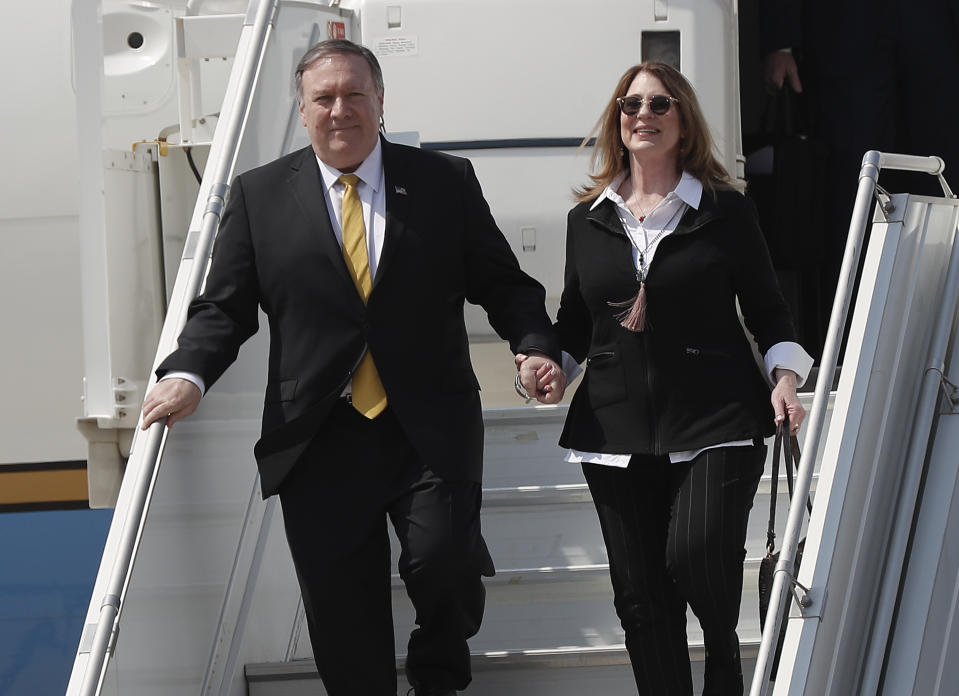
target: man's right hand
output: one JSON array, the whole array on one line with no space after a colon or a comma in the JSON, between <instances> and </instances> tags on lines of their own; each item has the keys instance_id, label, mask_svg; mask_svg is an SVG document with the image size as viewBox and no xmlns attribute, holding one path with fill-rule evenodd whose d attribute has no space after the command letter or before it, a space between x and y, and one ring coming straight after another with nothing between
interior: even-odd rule
<instances>
[{"instance_id":1,"label":"man's right hand","mask_svg":"<svg viewBox=\"0 0 959 696\"><path fill-rule=\"evenodd\" d=\"M166 424L169 429L176 422L192 414L196 409L202 397L200 389L193 383L186 379L170 378L159 382L151 389L144 400L142 412L143 416L141 428L145 430L158 420L164 417L168 418Z\"/></svg>"}]
</instances>

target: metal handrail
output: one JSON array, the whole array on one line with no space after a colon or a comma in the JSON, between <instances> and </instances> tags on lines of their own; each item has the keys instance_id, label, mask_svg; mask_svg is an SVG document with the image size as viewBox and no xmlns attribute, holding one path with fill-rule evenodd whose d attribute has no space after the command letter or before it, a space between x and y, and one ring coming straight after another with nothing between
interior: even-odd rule
<instances>
[{"instance_id":1,"label":"metal handrail","mask_svg":"<svg viewBox=\"0 0 959 696\"><path fill-rule=\"evenodd\" d=\"M212 248L236 162L236 154L249 112L250 100L275 17L278 0L250 0L236 55L240 70L235 67L228 85L221 117L213 140L204 178L210 181L209 192L199 232L191 230L186 242L181 268L157 351L156 362L162 360L175 346L176 338L185 323L190 302L198 293L204 281ZM122 524L111 527L120 529L116 553L79 690L81 696L99 695L115 642L119 619L144 525L167 436L166 419L160 419L145 432L136 432L122 488L131 489ZM181 279L186 263L192 264L181 288Z\"/></svg>"},{"instance_id":2,"label":"metal handrail","mask_svg":"<svg viewBox=\"0 0 959 696\"><path fill-rule=\"evenodd\" d=\"M765 696L768 692L774 655L783 620L783 611L791 594L792 575L814 467L806 464L816 461L819 452L828 396L833 382L841 342L850 304L865 233L880 171L885 168L926 173L937 176L946 196L954 197L942 174L945 165L939 156L924 157L869 151L863 157L857 194L848 233L843 260L829 324L812 407L804 441L786 528L774 574L774 580L749 696Z\"/></svg>"}]
</instances>

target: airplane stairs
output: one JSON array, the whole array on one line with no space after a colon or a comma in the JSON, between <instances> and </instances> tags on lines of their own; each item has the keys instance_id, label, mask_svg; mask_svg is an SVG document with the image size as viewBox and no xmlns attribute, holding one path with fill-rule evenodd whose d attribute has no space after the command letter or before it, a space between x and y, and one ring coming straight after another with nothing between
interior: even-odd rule
<instances>
[{"instance_id":1,"label":"airplane stairs","mask_svg":"<svg viewBox=\"0 0 959 696\"><path fill-rule=\"evenodd\" d=\"M635 686L623 642L623 633L613 609L607 558L595 512L579 466L562 462L563 451L556 445L567 407L487 409L483 529L497 568L497 576L486 580L487 606L483 627L471 641L474 676L469 692L475 696L560 696L590 691L608 696L635 694ZM763 557L770 490L771 441L765 471L750 519L740 629L746 685L749 681L760 638L757 581L759 561ZM250 696L294 696L324 693L313 665L305 625L292 661L247 664L245 670ZM394 616L397 650L401 650L412 627L412 610L398 576L394 575ZM687 627L696 693L701 691L704 653L700 625L690 611ZM788 506L785 476L780 473L778 527L781 535ZM401 656L397 659L401 695L405 692ZM803 395L808 410L812 395Z\"/></svg>"}]
</instances>

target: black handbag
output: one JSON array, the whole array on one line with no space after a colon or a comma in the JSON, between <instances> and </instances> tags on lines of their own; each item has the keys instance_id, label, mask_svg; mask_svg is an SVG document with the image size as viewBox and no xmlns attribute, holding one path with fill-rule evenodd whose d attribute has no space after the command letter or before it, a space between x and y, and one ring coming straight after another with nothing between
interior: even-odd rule
<instances>
[{"instance_id":1,"label":"black handbag","mask_svg":"<svg viewBox=\"0 0 959 696\"><path fill-rule=\"evenodd\" d=\"M780 459L782 458L786 475L790 500L792 499L794 483L793 472L800 459L800 452L797 437L785 434L789 431L788 419L778 426L774 443L770 490L770 500L769 519L767 531L767 552L760 564L758 582L759 595L760 625L764 626L772 590L775 569L779 559L779 552L775 550L775 521ZM781 655L787 624L786 620L789 612L789 603L784 606L780 632L778 637L769 680L775 680ZM798 573L804 550L805 537L798 544L793 573L794 578ZM812 509L811 502L807 496L806 505L810 514Z\"/></svg>"}]
</instances>

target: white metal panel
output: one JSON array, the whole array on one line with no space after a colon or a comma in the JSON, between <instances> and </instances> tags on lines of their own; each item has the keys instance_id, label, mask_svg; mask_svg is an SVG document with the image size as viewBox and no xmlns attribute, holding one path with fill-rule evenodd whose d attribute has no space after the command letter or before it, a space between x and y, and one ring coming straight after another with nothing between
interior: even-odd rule
<instances>
[{"instance_id":1,"label":"white metal panel","mask_svg":"<svg viewBox=\"0 0 959 696\"><path fill-rule=\"evenodd\" d=\"M56 244L74 234L80 197L77 185L79 151L85 144L77 139L78 118L73 108L73 97L79 86L74 80L77 56L73 53L79 46L71 24L73 3L69 0L36 0L32 2L3 4L3 21L0 25L0 54L6 67L0 74L0 92L4 95L0 118L0 130L4 134L0 180L0 217L7 221L28 220L39 218L70 218L74 229L61 232L59 227L49 227L49 232L57 232ZM6 238L3 244L14 246L15 238Z\"/></svg>"},{"instance_id":2,"label":"white metal panel","mask_svg":"<svg viewBox=\"0 0 959 696\"><path fill-rule=\"evenodd\" d=\"M103 0L101 16L103 38L103 114L119 115L147 113L161 108L172 92L174 85L174 59L172 25L173 14L171 8L152 4L128 2L120 0Z\"/></svg>"},{"instance_id":3,"label":"white metal panel","mask_svg":"<svg viewBox=\"0 0 959 696\"><path fill-rule=\"evenodd\" d=\"M209 153L209 145L182 146L168 145L165 151L161 150L161 156L159 160L159 178L160 206L162 231L163 267L167 300L174 285L190 224L200 184L190 169L187 157L188 149L198 170L202 173L205 168Z\"/></svg>"},{"instance_id":4,"label":"white metal panel","mask_svg":"<svg viewBox=\"0 0 959 696\"><path fill-rule=\"evenodd\" d=\"M104 199L111 201L105 208L105 220L109 317L124 319L111 323L109 335L104 338L110 342L112 405L106 412L88 411L87 415L102 418L102 426L134 427L138 419L138 406L142 400L151 365L150 356L158 339L166 307L162 269L160 214L157 180L157 145L145 145L130 151L105 150L102 159L104 170Z\"/></svg>"},{"instance_id":5,"label":"white metal panel","mask_svg":"<svg viewBox=\"0 0 959 696\"><path fill-rule=\"evenodd\" d=\"M959 414L945 414L940 416L936 429L935 441L930 453L926 480L914 533L908 568L902 586L900 604L889 650L885 677L881 693L890 696L943 696L954 693L959 679L959 638L956 633L959 618L957 600L959 589L959 550L955 542L959 537L959 480L957 476L956 453L959 449ZM959 364L957 351L945 375L954 375Z\"/></svg>"},{"instance_id":6,"label":"white metal panel","mask_svg":"<svg viewBox=\"0 0 959 696\"><path fill-rule=\"evenodd\" d=\"M243 14L192 16L179 17L177 21L183 27L178 37L182 44L177 46L177 57L191 59L221 57L232 57L235 53L244 18Z\"/></svg>"},{"instance_id":7,"label":"white metal panel","mask_svg":"<svg viewBox=\"0 0 959 696\"><path fill-rule=\"evenodd\" d=\"M4 339L0 359L4 366L5 392L16 397L4 399L0 405L0 463L79 460L86 456L86 443L73 424L81 412L83 357L79 348L82 333L79 264L80 246L77 217L31 217L16 219L0 219L0 244L4 245L0 265L0 297L4 298Z\"/></svg>"},{"instance_id":8,"label":"white metal panel","mask_svg":"<svg viewBox=\"0 0 959 696\"><path fill-rule=\"evenodd\" d=\"M110 325L107 250L108 246L104 194L105 171L102 165L101 104L100 84L103 67L103 48L95 7L74 10L74 58L76 69L78 136L78 145L83 168L79 183L80 203L79 210L81 285L85 387L83 408L85 416L110 416L113 409L109 339Z\"/></svg>"},{"instance_id":9,"label":"white metal panel","mask_svg":"<svg viewBox=\"0 0 959 696\"><path fill-rule=\"evenodd\" d=\"M944 691L941 676L950 656L955 660L957 648L950 633L956 618L955 594L959 588L956 580L959 561L954 542L959 534L959 503L957 499L956 452L959 447L959 414L941 416L930 458L930 466L914 535L908 570L903 585L900 605L888 656L888 661L882 693L891 696L936 696L954 693L957 682L953 679L946 682Z\"/></svg>"},{"instance_id":10,"label":"white metal panel","mask_svg":"<svg viewBox=\"0 0 959 696\"><path fill-rule=\"evenodd\" d=\"M113 507L147 382L151 364L150 356L159 336L166 307L163 276L156 158L158 145L139 145L131 151L105 150L102 154L102 186L103 216L103 235L93 234L94 219L84 218L85 232L92 233L81 240L86 259L102 255L105 278L92 277L95 269L84 268L84 288L90 290L104 282L108 291L106 306L87 301L84 305L84 318L92 326L85 326L86 347L95 353L88 353L83 419L77 419L80 430L89 442L87 458L90 506L96 508ZM106 312L107 333L94 331L104 319L101 312ZM100 371L102 355L110 357L106 374Z\"/></svg>"},{"instance_id":11,"label":"white metal panel","mask_svg":"<svg viewBox=\"0 0 959 696\"><path fill-rule=\"evenodd\" d=\"M587 4L574 0L488 0L465 2L438 0L367 0L343 3L359 10L362 40L380 57L386 84L385 114L390 130L419 130L424 142L585 136L595 123L621 73L641 59L641 34L643 30L681 31L681 69L696 88L722 153L734 146L731 103L737 100L735 4L724 0L670 0L666 20L656 21L653 0L597 0ZM388 6L402 6L402 25L389 27Z\"/></svg>"}]
</instances>

